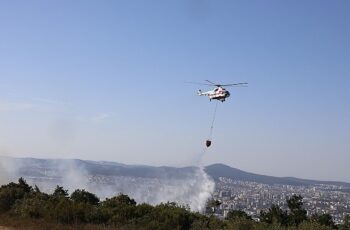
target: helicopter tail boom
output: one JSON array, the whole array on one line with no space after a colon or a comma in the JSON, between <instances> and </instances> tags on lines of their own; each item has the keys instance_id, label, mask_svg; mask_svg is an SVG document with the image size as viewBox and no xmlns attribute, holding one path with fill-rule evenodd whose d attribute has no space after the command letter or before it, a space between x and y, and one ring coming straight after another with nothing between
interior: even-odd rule
<instances>
[{"instance_id":1,"label":"helicopter tail boom","mask_svg":"<svg viewBox=\"0 0 350 230\"><path fill-rule=\"evenodd\" d=\"M199 89L197 92L197 95L202 96L206 96L210 95L210 91L205 92L201 92L203 91Z\"/></svg>"}]
</instances>

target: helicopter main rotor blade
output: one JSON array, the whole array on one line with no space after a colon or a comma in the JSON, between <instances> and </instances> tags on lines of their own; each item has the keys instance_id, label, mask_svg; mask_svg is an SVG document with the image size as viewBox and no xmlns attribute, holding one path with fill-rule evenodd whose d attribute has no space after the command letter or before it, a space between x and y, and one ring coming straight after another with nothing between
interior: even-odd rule
<instances>
[{"instance_id":1,"label":"helicopter main rotor blade","mask_svg":"<svg viewBox=\"0 0 350 230\"><path fill-rule=\"evenodd\" d=\"M223 86L227 87L225 86L236 86L247 87L248 83L243 83L227 84L222 84L224 85L219 84L215 84L215 83L208 80L204 80L206 81L211 84L196 82L184 82L190 84L204 85L211 86L215 86L219 87Z\"/></svg>"},{"instance_id":2,"label":"helicopter main rotor blade","mask_svg":"<svg viewBox=\"0 0 350 230\"><path fill-rule=\"evenodd\" d=\"M204 80L212 84L213 85L218 86L218 87L222 85L216 84L208 80Z\"/></svg>"},{"instance_id":3,"label":"helicopter main rotor blade","mask_svg":"<svg viewBox=\"0 0 350 230\"><path fill-rule=\"evenodd\" d=\"M212 86L212 84L201 83L197 82L186 82L184 83L191 84L204 85Z\"/></svg>"},{"instance_id":4,"label":"helicopter main rotor blade","mask_svg":"<svg viewBox=\"0 0 350 230\"><path fill-rule=\"evenodd\" d=\"M236 83L234 84L225 84L220 86L246 86L249 84L247 83Z\"/></svg>"}]
</instances>

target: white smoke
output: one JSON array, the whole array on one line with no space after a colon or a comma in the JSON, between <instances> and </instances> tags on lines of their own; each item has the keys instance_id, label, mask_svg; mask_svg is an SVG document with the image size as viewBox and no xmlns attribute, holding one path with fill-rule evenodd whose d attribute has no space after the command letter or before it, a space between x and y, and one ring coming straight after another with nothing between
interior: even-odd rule
<instances>
[{"instance_id":1,"label":"white smoke","mask_svg":"<svg viewBox=\"0 0 350 230\"><path fill-rule=\"evenodd\" d=\"M192 211L203 211L207 201L211 196L215 187L215 183L205 172L202 168L198 167L191 170L184 170L183 175L179 176L168 176L164 170L164 175L153 177L144 177L101 174L97 173L93 175L82 165L80 160L54 160L38 162L33 159L0 158L0 162L1 183L5 183L16 180L22 176L32 185L36 184L41 190L48 193L52 193L56 186L59 185L72 192L76 189L85 189L95 194L102 199L113 197L121 193L125 194L136 200L137 203L146 203L154 205L169 202L175 202L181 205L189 206ZM94 166L102 168L105 166L97 164Z\"/></svg>"},{"instance_id":2,"label":"white smoke","mask_svg":"<svg viewBox=\"0 0 350 230\"><path fill-rule=\"evenodd\" d=\"M154 205L169 202L175 202L181 205L189 206L192 211L203 211L207 201L211 196L215 187L214 181L206 174L202 168L196 168L184 178L177 179L171 178L151 178L137 177L115 176L108 177L102 176L97 176L92 179L92 183L88 185L89 190L97 194L102 198L115 196L119 193L126 194L135 199L137 203L146 203Z\"/></svg>"},{"instance_id":3,"label":"white smoke","mask_svg":"<svg viewBox=\"0 0 350 230\"><path fill-rule=\"evenodd\" d=\"M175 202L182 205L188 205L192 211L203 211L207 202L214 190L215 184L201 168L196 168L193 173L185 178L179 179L170 179L164 178L160 179L150 178L141 178L119 177L113 178L115 184L102 190L103 195L107 195L111 196L117 192L121 192L127 194L133 198L139 203L148 203L154 205L167 202ZM97 186L92 188L97 194L101 193Z\"/></svg>"},{"instance_id":4,"label":"white smoke","mask_svg":"<svg viewBox=\"0 0 350 230\"><path fill-rule=\"evenodd\" d=\"M84 168L76 164L74 160L47 160L27 158L17 158L0 156L0 185L17 181L19 177L24 177L30 185L37 184L43 191L51 193L55 188L59 184L70 191L77 189L87 189L88 179L88 174Z\"/></svg>"},{"instance_id":5,"label":"white smoke","mask_svg":"<svg viewBox=\"0 0 350 230\"><path fill-rule=\"evenodd\" d=\"M1 157L0 160L0 185L8 183L16 179L16 175L18 174L17 170L19 165L14 162L16 161L12 158L6 157Z\"/></svg>"},{"instance_id":6,"label":"white smoke","mask_svg":"<svg viewBox=\"0 0 350 230\"><path fill-rule=\"evenodd\" d=\"M62 173L62 185L67 189L72 192L77 189L88 189L88 181L89 183L88 177L88 173L85 169L85 168L80 166L73 161L67 161L66 164L61 164L59 165L60 169L59 169Z\"/></svg>"}]
</instances>

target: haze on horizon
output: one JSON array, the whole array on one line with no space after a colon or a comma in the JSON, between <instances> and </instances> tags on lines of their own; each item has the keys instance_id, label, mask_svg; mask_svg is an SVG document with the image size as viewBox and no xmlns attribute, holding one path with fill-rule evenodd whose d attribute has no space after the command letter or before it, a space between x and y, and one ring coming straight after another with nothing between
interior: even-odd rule
<instances>
[{"instance_id":1,"label":"haze on horizon","mask_svg":"<svg viewBox=\"0 0 350 230\"><path fill-rule=\"evenodd\" d=\"M312 179L350 181L350 64L350 14L350 2L346 1L242 1L192 1L103 1L33 1L1 1L0 7L0 155L24 157L57 158L74 158L109 161L133 164L182 166L193 165L201 152L208 134L215 104L206 98L196 96L198 86L184 84L185 80L200 82L206 79L222 83L249 82L249 88L230 88L231 96L225 103L219 104L212 145L203 157L203 164L222 163L250 172L276 176L292 176Z\"/></svg>"}]
</instances>

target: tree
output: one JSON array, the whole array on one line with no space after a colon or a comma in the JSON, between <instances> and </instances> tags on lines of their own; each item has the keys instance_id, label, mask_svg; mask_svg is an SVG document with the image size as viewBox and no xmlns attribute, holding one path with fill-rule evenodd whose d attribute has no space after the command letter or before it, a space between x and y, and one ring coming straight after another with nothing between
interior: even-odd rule
<instances>
[{"instance_id":1,"label":"tree","mask_svg":"<svg viewBox=\"0 0 350 230\"><path fill-rule=\"evenodd\" d=\"M26 193L29 193L33 191L33 188L27 184L27 183L21 176L18 181L18 184L19 188L24 189L22 190Z\"/></svg>"},{"instance_id":2,"label":"tree","mask_svg":"<svg viewBox=\"0 0 350 230\"><path fill-rule=\"evenodd\" d=\"M295 229L300 230L330 230L334 229L328 226L325 226L313 221L306 221L302 222L297 228L287 228L291 230L297 230Z\"/></svg>"},{"instance_id":3,"label":"tree","mask_svg":"<svg viewBox=\"0 0 350 230\"><path fill-rule=\"evenodd\" d=\"M103 205L109 207L117 207L123 205L131 206L135 206L136 205L136 201L128 196L120 193L118 196L113 197L109 199L107 197L106 201L103 202Z\"/></svg>"},{"instance_id":4,"label":"tree","mask_svg":"<svg viewBox=\"0 0 350 230\"><path fill-rule=\"evenodd\" d=\"M321 225L333 227L331 228L335 228L335 224L333 220L331 215L327 213L328 214L324 214L320 215L314 214L311 219L314 221L315 221Z\"/></svg>"},{"instance_id":5,"label":"tree","mask_svg":"<svg viewBox=\"0 0 350 230\"><path fill-rule=\"evenodd\" d=\"M288 221L288 215L286 211L284 211L278 206L274 204L273 204L270 209L266 212L262 211L260 214L260 218L261 222L264 222L270 224L277 224L281 225L286 226Z\"/></svg>"},{"instance_id":6,"label":"tree","mask_svg":"<svg viewBox=\"0 0 350 230\"><path fill-rule=\"evenodd\" d=\"M74 202L81 203L85 203L93 205L97 205L98 204L100 200L99 199L95 194L88 192L83 189L84 190L77 189L72 193L70 197Z\"/></svg>"},{"instance_id":7,"label":"tree","mask_svg":"<svg viewBox=\"0 0 350 230\"><path fill-rule=\"evenodd\" d=\"M151 225L146 229L189 229L193 223L195 218L195 215L191 213L183 207L174 202L168 202L166 203L162 203L154 207L153 211L148 215L148 221Z\"/></svg>"},{"instance_id":8,"label":"tree","mask_svg":"<svg viewBox=\"0 0 350 230\"><path fill-rule=\"evenodd\" d=\"M207 207L211 208L213 214L214 213L215 213L217 208L223 203L219 200L212 199L207 202Z\"/></svg>"},{"instance_id":9,"label":"tree","mask_svg":"<svg viewBox=\"0 0 350 230\"><path fill-rule=\"evenodd\" d=\"M226 219L229 220L243 219L252 220L251 216L250 216L245 212L241 210L230 210L227 215Z\"/></svg>"},{"instance_id":10,"label":"tree","mask_svg":"<svg viewBox=\"0 0 350 230\"><path fill-rule=\"evenodd\" d=\"M39 218L43 217L49 213L49 207L48 209L49 200L50 196L48 194L41 192L39 188L35 185L34 189L28 188L29 187L22 182L24 181L20 182L19 181L20 186L26 191L30 191L22 198L17 200L12 208L11 208L13 212L14 213L22 217Z\"/></svg>"},{"instance_id":11,"label":"tree","mask_svg":"<svg viewBox=\"0 0 350 230\"><path fill-rule=\"evenodd\" d=\"M350 230L350 216L349 214L345 216L342 224L340 226L339 224L339 229L342 230Z\"/></svg>"},{"instance_id":12,"label":"tree","mask_svg":"<svg viewBox=\"0 0 350 230\"><path fill-rule=\"evenodd\" d=\"M288 216L289 222L290 225L297 226L302 222L306 220L307 220L307 213L305 209L303 209L303 207L302 196L298 195L294 195L288 199L287 200L288 207L290 211L290 212Z\"/></svg>"},{"instance_id":13,"label":"tree","mask_svg":"<svg viewBox=\"0 0 350 230\"><path fill-rule=\"evenodd\" d=\"M57 185L57 186L52 195L55 197L68 197L68 190L64 190L62 186Z\"/></svg>"},{"instance_id":14,"label":"tree","mask_svg":"<svg viewBox=\"0 0 350 230\"><path fill-rule=\"evenodd\" d=\"M7 185L4 185L0 187L0 212L5 212L9 210L13 206L15 202L30 194L33 190L31 186L29 186L23 178L19 178L18 183L14 183L12 182Z\"/></svg>"},{"instance_id":15,"label":"tree","mask_svg":"<svg viewBox=\"0 0 350 230\"><path fill-rule=\"evenodd\" d=\"M136 201L128 196L124 194L119 194L118 196L107 199L101 203L101 208L100 210L104 217L114 224L119 224L124 225L131 221L135 216L136 205Z\"/></svg>"},{"instance_id":16,"label":"tree","mask_svg":"<svg viewBox=\"0 0 350 230\"><path fill-rule=\"evenodd\" d=\"M24 198L20 200L18 200L12 208L13 212L19 216L21 217L38 218L44 217L48 212L47 207L46 209L47 200L43 199L43 196L35 195L36 196L28 197Z\"/></svg>"}]
</instances>

